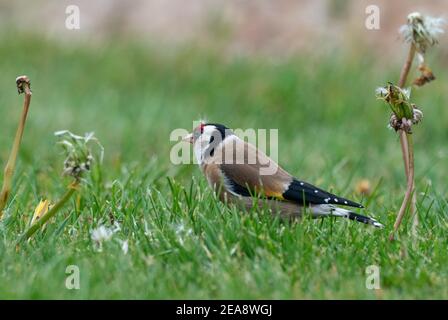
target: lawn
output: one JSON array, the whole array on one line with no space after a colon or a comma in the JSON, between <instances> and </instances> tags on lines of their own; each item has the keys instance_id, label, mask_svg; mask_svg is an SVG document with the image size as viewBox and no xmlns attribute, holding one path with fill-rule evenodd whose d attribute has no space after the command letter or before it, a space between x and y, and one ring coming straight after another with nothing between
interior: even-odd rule
<instances>
[{"instance_id":1,"label":"lawn","mask_svg":"<svg viewBox=\"0 0 448 320\"><path fill-rule=\"evenodd\" d=\"M6 162L19 117L23 98L17 95L14 78L25 73L31 78L33 97L6 217L0 224L0 298L51 299L152 299L157 298L350 299L448 298L448 207L446 182L448 178L448 107L446 62L435 54L430 56L437 79L434 83L413 92L413 99L423 110L425 117L422 124L415 128L417 205L420 222L416 236L411 234L411 220L406 216L397 242L389 242L388 237L404 194L405 183L398 135L386 128L389 117L388 107L375 99L375 87L398 79L401 60L380 58L359 49L347 48L333 52L274 59L227 55L214 48L201 48L194 45L165 48L128 41L115 41L96 46L80 43L64 45L34 36L1 36L0 57L0 163L2 167ZM364 213L375 217L387 227L381 230L342 219L310 220L286 222L271 216L263 209L245 212L223 206L211 193L197 166L170 164L170 132L177 128L191 129L193 121L202 118L233 128L279 129L279 163L297 177L363 203L367 208ZM93 130L105 149L104 160L81 190L48 225L29 242L17 247L14 243L29 223L35 207L42 198L57 201L71 180L62 176L63 156L53 133L62 128L80 134ZM101 225L120 229L99 249L90 233ZM380 267L381 290L366 289L366 267L371 265ZM68 265L76 265L80 272L80 290L68 290L65 285ZM372 194L363 196L354 190L361 179L370 180ZM129 244L127 253L122 249L125 241Z\"/></svg>"}]
</instances>

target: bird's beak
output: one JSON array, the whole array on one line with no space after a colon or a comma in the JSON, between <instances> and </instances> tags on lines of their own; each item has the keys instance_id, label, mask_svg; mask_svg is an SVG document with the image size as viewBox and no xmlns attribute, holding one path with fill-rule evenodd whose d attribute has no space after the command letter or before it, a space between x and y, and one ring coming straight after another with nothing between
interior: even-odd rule
<instances>
[{"instance_id":1,"label":"bird's beak","mask_svg":"<svg viewBox=\"0 0 448 320\"><path fill-rule=\"evenodd\" d=\"M193 142L193 134L191 133L187 135L182 138L182 141L188 142L192 144Z\"/></svg>"}]
</instances>

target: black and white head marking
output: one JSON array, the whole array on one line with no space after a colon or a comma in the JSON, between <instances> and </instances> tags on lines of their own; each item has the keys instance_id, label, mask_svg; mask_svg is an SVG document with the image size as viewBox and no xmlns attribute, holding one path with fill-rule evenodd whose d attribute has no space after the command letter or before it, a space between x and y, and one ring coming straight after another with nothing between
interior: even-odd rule
<instances>
[{"instance_id":1,"label":"black and white head marking","mask_svg":"<svg viewBox=\"0 0 448 320\"><path fill-rule=\"evenodd\" d=\"M197 161L200 165L210 157L214 156L215 151L218 146L228 137L233 135L233 132L228 128L223 125L214 123L208 123L204 124L201 124L193 130L194 148L194 153Z\"/></svg>"}]
</instances>

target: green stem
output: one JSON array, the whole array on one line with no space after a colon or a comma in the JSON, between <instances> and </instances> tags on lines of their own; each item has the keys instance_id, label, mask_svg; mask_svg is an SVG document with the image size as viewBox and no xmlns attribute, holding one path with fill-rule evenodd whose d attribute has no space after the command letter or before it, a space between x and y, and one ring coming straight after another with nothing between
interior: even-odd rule
<instances>
[{"instance_id":1,"label":"green stem","mask_svg":"<svg viewBox=\"0 0 448 320\"><path fill-rule=\"evenodd\" d=\"M17 244L29 238L39 229L51 218L57 213L70 198L76 190L78 184L77 180L70 185L69 184L68 189L62 198L45 214L26 230L22 235L17 242Z\"/></svg>"}]
</instances>

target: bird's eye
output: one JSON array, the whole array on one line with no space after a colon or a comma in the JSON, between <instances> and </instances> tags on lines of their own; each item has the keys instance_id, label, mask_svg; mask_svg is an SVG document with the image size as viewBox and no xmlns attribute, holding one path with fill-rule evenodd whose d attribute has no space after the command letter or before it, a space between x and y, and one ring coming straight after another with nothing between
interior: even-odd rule
<instances>
[{"instance_id":1,"label":"bird's eye","mask_svg":"<svg viewBox=\"0 0 448 320\"><path fill-rule=\"evenodd\" d=\"M203 133L205 125L204 123L201 123L199 127L201 135Z\"/></svg>"}]
</instances>

